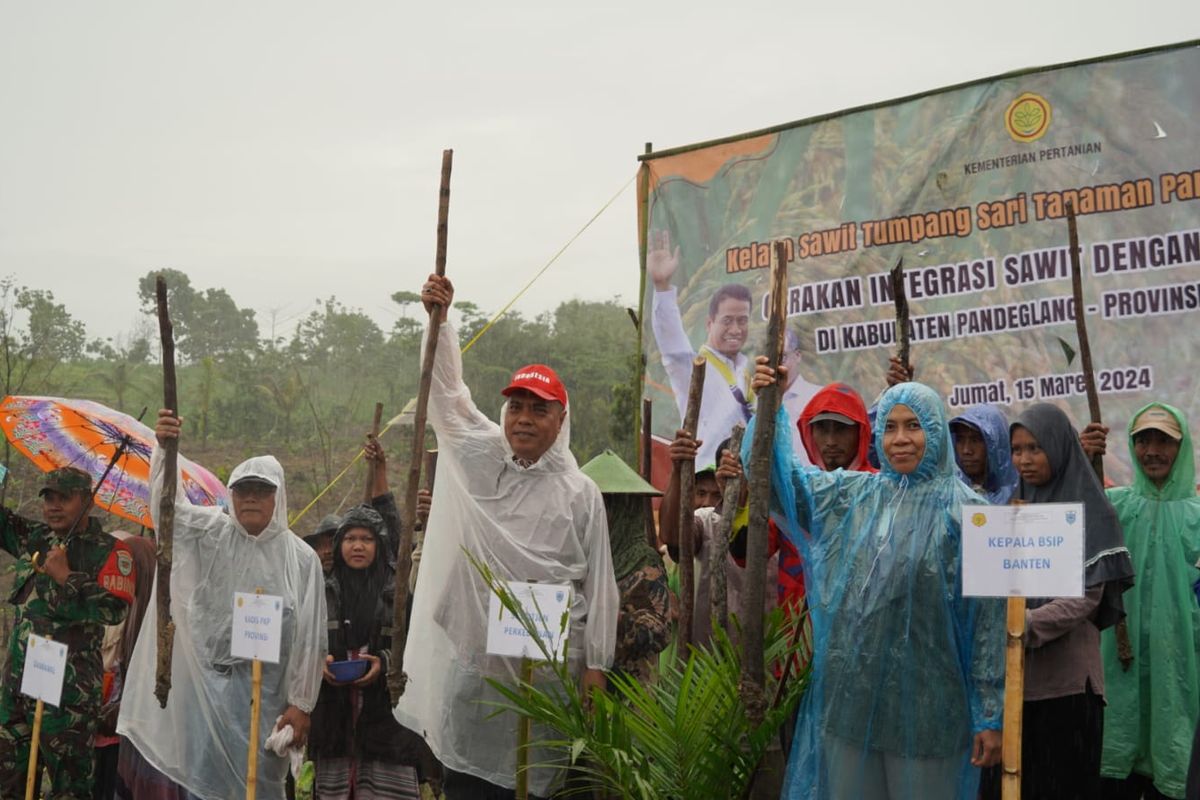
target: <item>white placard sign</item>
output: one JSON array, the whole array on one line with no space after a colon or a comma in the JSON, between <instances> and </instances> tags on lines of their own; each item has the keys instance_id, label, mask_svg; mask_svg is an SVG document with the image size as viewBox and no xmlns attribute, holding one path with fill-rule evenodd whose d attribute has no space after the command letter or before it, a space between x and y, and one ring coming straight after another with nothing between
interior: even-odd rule
<instances>
[{"instance_id":1,"label":"white placard sign","mask_svg":"<svg viewBox=\"0 0 1200 800\"><path fill-rule=\"evenodd\" d=\"M60 705L62 686L64 681L68 650L66 644L48 639L31 633L28 640L20 690L22 694L37 699L56 707Z\"/></svg>"},{"instance_id":2,"label":"white placard sign","mask_svg":"<svg viewBox=\"0 0 1200 800\"><path fill-rule=\"evenodd\" d=\"M236 658L253 659L269 663L279 663L283 613L282 598L278 596L252 593L235 592L233 600L233 616L231 646L231 655Z\"/></svg>"},{"instance_id":3,"label":"white placard sign","mask_svg":"<svg viewBox=\"0 0 1200 800\"><path fill-rule=\"evenodd\" d=\"M1083 596L1084 510L1080 503L1053 503L1004 506L962 505L963 596L987 597L1079 597Z\"/></svg>"},{"instance_id":4,"label":"white placard sign","mask_svg":"<svg viewBox=\"0 0 1200 800\"><path fill-rule=\"evenodd\" d=\"M537 624L540 637L560 659L564 656L570 625L563 622L569 608L571 589L570 584L539 584L512 581L506 583L508 590L521 604L524 610ZM494 655L513 656L542 660L542 653L524 625L502 605L498 596L493 593L490 598L488 620L487 652Z\"/></svg>"}]
</instances>

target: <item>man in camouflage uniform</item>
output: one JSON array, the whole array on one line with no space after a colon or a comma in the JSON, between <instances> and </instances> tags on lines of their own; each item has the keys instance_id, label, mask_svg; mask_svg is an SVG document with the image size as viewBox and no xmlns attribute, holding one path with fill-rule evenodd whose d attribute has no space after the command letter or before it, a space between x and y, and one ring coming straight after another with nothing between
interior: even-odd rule
<instances>
[{"instance_id":1,"label":"man in camouflage uniform","mask_svg":"<svg viewBox=\"0 0 1200 800\"><path fill-rule=\"evenodd\" d=\"M133 598L137 577L130 549L103 531L98 520L88 516L92 506L91 477L80 469L64 468L48 473L42 490L44 523L27 519L0 508L0 545L17 559L12 601L18 608L18 617L9 643L8 667L0 697L0 798L7 800L23 797L36 701L19 694L28 637L32 632L68 644L68 656L60 707L44 706L38 758L50 772L53 798L91 798L94 767L90 744L100 711L103 676L101 649L105 626L122 622Z\"/></svg>"}]
</instances>

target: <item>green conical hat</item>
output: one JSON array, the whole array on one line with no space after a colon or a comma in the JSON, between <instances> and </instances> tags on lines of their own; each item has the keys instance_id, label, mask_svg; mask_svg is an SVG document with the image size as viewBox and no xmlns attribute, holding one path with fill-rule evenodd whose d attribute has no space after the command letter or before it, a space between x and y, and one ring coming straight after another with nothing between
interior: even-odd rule
<instances>
[{"instance_id":1,"label":"green conical hat","mask_svg":"<svg viewBox=\"0 0 1200 800\"><path fill-rule=\"evenodd\" d=\"M648 483L611 450L606 450L581 467L582 471L595 482L603 494L619 494L660 496L661 492Z\"/></svg>"}]
</instances>

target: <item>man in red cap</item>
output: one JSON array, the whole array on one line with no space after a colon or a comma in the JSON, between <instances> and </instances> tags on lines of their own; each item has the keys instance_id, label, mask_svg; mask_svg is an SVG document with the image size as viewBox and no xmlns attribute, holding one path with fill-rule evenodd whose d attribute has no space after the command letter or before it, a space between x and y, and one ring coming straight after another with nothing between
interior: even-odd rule
<instances>
[{"instance_id":1,"label":"man in red cap","mask_svg":"<svg viewBox=\"0 0 1200 800\"><path fill-rule=\"evenodd\" d=\"M401 724L422 734L445 768L444 792L448 800L503 800L514 797L516 716L494 713L502 698L489 681L515 687L522 659L489 654L487 643L491 591L471 560L484 563L499 580L558 585L567 604L567 663L586 691L604 684L604 671L611 666L615 649L619 595L613 571L605 508L599 487L581 471L570 450L569 395L555 371L535 363L518 369L502 393L507 398L499 425L478 410L464 381L456 331L446 322L441 326L429 400L429 420L438 438L439 456L436 496L429 518L404 659L408 684L394 711ZM433 274L421 293L428 312L445 314L454 299L451 281ZM548 797L554 792L561 771L537 768L529 773L530 797ZM545 763L557 755L534 747L529 763ZM545 669L535 674L535 682L548 681ZM550 733L534 731L534 741Z\"/></svg>"}]
</instances>

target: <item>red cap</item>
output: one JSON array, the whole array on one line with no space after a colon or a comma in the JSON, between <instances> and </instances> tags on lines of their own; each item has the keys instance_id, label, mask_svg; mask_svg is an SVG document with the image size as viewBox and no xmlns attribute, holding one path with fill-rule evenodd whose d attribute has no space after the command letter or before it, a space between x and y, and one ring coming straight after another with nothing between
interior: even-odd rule
<instances>
[{"instance_id":1,"label":"red cap","mask_svg":"<svg viewBox=\"0 0 1200 800\"><path fill-rule=\"evenodd\" d=\"M506 397L518 390L526 390L546 400L557 401L565 407L567 403L567 390L553 369L545 365L539 364L531 364L518 369L507 386L501 393Z\"/></svg>"}]
</instances>

